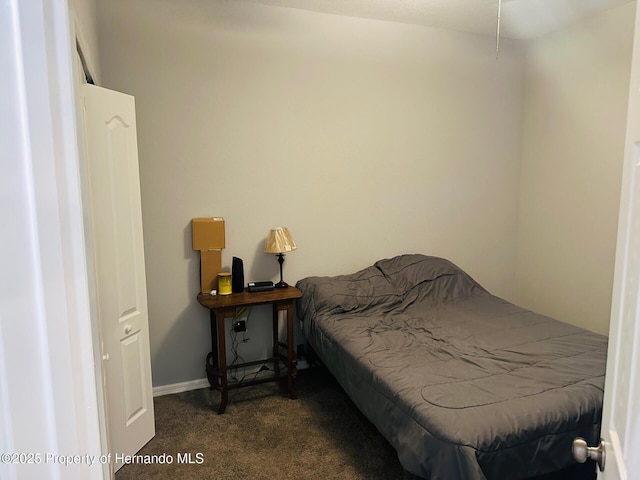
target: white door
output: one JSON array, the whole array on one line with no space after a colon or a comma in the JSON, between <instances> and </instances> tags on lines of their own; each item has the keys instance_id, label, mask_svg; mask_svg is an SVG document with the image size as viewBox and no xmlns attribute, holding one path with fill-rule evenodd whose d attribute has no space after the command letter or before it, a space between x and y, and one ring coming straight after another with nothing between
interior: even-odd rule
<instances>
[{"instance_id":1,"label":"white door","mask_svg":"<svg viewBox=\"0 0 640 480\"><path fill-rule=\"evenodd\" d=\"M602 426L601 432L605 446L605 468L598 478L608 480L640 479L640 184L640 7L636 12L636 24L632 64L625 152L614 281Z\"/></svg>"},{"instance_id":2,"label":"white door","mask_svg":"<svg viewBox=\"0 0 640 480\"><path fill-rule=\"evenodd\" d=\"M134 97L91 85L82 85L82 92L87 152L87 172L89 185L90 213L89 220L94 260L96 303L101 342L106 410L108 451L113 454L133 455L155 435L151 375L146 288ZM121 468L118 462L114 470Z\"/></svg>"}]
</instances>

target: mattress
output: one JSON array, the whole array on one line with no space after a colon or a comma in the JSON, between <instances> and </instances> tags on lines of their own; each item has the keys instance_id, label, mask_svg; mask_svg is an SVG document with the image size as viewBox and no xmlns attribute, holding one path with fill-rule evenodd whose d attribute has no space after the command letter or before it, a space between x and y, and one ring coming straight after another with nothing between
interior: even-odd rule
<instances>
[{"instance_id":1,"label":"mattress","mask_svg":"<svg viewBox=\"0 0 640 480\"><path fill-rule=\"evenodd\" d=\"M489 293L460 268L442 258L413 254L382 260L357 273L331 277L307 277L296 284L303 294L296 307L307 341L364 415L371 421L396 450L401 463L408 472L428 479L521 479L556 471L575 463L571 453L572 440L579 435L594 445L599 439L608 338L519 307Z\"/></svg>"}]
</instances>

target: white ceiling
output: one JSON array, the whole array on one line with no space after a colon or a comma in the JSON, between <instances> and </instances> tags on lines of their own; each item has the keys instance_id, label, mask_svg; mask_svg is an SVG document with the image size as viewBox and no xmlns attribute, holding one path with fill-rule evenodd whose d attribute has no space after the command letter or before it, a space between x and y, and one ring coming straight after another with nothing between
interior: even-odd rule
<instances>
[{"instance_id":1,"label":"white ceiling","mask_svg":"<svg viewBox=\"0 0 640 480\"><path fill-rule=\"evenodd\" d=\"M318 12L406 23L449 29L496 36L498 0L248 0L255 3L308 10ZM608 9L629 3L633 0L502 0L500 35L508 38L529 39L553 31L578 19L599 13Z\"/></svg>"}]
</instances>

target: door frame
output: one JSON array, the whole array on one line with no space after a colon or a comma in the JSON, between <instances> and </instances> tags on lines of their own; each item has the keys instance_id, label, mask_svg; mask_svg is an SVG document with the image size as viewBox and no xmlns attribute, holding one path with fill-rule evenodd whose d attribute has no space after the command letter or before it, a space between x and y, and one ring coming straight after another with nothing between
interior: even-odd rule
<instances>
[{"instance_id":1,"label":"door frame","mask_svg":"<svg viewBox=\"0 0 640 480\"><path fill-rule=\"evenodd\" d=\"M635 298L627 293L637 288L634 271L628 276L628 269L634 260L633 241L633 228L638 217L637 204L639 186L637 181L638 159L638 136L640 129L640 118L638 86L640 79L640 7L636 6L625 140L616 246L616 252L608 344L607 364L601 427L606 450L606 462L604 472L598 472L598 479L626 479L630 473L637 474L640 463L632 461L632 453L638 446L638 434L629 433L634 421L632 400L638 397L638 374L640 370L636 367L639 353L633 347L638 345L640 328L637 292ZM630 310L634 313L635 317L629 317ZM631 466L631 472L626 471Z\"/></svg>"},{"instance_id":2,"label":"door frame","mask_svg":"<svg viewBox=\"0 0 640 480\"><path fill-rule=\"evenodd\" d=\"M83 209L90 204L88 185L89 185L88 166L84 104L84 100L81 91L82 86L89 81L95 85L98 80L97 72L88 54L89 50L87 43L83 35L78 15L74 6L74 1L70 0L69 11L71 33L71 38L75 40L75 48L73 48L74 64L74 91L76 119L76 130L78 137L78 163L81 188L81 200ZM85 254L89 295L90 320L92 332L92 344L93 348L95 383L97 398L97 411L100 434L101 454L106 455L112 451L110 446L106 399L104 366L102 358L102 342L96 298L96 288L92 230L90 222L83 221ZM110 478L112 474L112 465L108 463L102 464L103 478Z\"/></svg>"},{"instance_id":3,"label":"door frame","mask_svg":"<svg viewBox=\"0 0 640 480\"><path fill-rule=\"evenodd\" d=\"M0 6L0 65L7 74L0 76L0 102L7 113L0 118L2 150L10 161L0 162L2 187L10 191L11 207L0 211L0 219L6 226L0 258L4 268L0 270L1 295L6 300L0 303L0 450L4 452L62 453L100 456L104 451L101 436L99 403L97 398L90 302L83 223L83 207L80 176L73 60L75 47L67 2L52 0L8 0ZM70 465L42 461L36 465L0 464L0 477L14 480L30 478L101 479L105 477L101 462Z\"/></svg>"}]
</instances>

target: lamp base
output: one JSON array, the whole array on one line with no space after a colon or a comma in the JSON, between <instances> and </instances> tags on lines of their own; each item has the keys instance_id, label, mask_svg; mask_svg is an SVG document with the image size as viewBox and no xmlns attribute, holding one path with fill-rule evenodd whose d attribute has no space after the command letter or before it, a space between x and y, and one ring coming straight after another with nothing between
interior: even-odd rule
<instances>
[{"instance_id":1,"label":"lamp base","mask_svg":"<svg viewBox=\"0 0 640 480\"><path fill-rule=\"evenodd\" d=\"M277 288L284 288L289 287L287 283L283 281L283 272L284 254L282 253L278 253L277 255L280 268L280 281L274 285L276 289Z\"/></svg>"}]
</instances>

